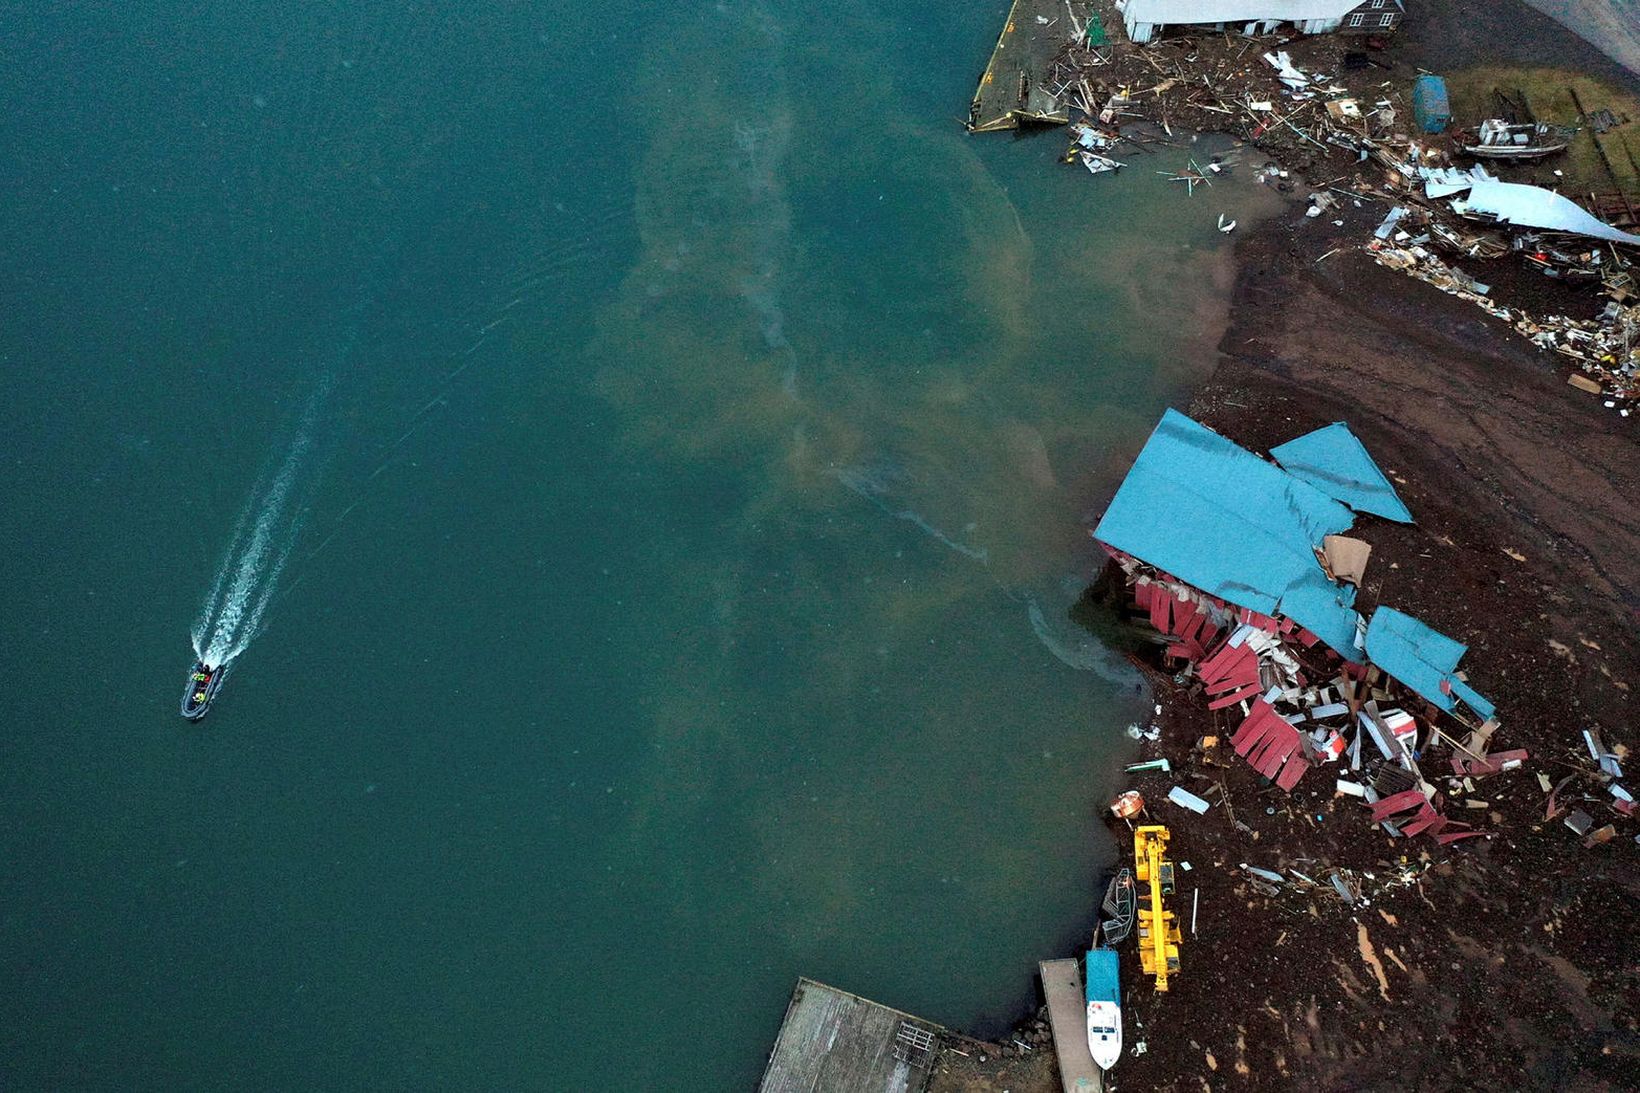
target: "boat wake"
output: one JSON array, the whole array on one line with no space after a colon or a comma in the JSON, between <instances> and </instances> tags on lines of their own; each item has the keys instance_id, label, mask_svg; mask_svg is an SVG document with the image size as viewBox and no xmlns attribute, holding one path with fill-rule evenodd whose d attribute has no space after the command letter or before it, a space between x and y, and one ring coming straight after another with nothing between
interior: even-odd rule
<instances>
[{"instance_id":1,"label":"boat wake","mask_svg":"<svg viewBox=\"0 0 1640 1093\"><path fill-rule=\"evenodd\" d=\"M242 653L257 634L266 611L277 590L280 577L303 524L307 508L292 497L313 446L312 427L323 391L312 400L295 437L282 462L258 484L237 522L230 544L192 632L193 647L199 662L211 669L225 665Z\"/></svg>"}]
</instances>

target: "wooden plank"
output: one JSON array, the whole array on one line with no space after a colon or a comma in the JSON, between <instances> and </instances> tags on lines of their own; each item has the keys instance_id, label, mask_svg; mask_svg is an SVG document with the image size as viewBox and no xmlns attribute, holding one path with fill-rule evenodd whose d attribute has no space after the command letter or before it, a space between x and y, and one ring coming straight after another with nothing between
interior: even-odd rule
<instances>
[{"instance_id":1,"label":"wooden plank","mask_svg":"<svg viewBox=\"0 0 1640 1093\"><path fill-rule=\"evenodd\" d=\"M1086 996L1079 960L1072 958L1040 961L1039 972L1048 1009L1063 1091L1067 1093L1102 1093L1103 1072L1093 1060L1087 1044Z\"/></svg>"},{"instance_id":2,"label":"wooden plank","mask_svg":"<svg viewBox=\"0 0 1640 1093\"><path fill-rule=\"evenodd\" d=\"M823 1090L847 1090L862 1093L919 1093L927 1087L945 1030L939 1025L803 977L795 988L760 1086L761 1093L812 1093ZM932 1040L932 1050L921 1050L917 1045Z\"/></svg>"},{"instance_id":3,"label":"wooden plank","mask_svg":"<svg viewBox=\"0 0 1640 1093\"><path fill-rule=\"evenodd\" d=\"M968 124L971 131L982 132L1018 128L1022 121L1063 125L1069 118L1062 100L1044 86L1052 61L1075 33L1060 0L1014 0L971 104Z\"/></svg>"}]
</instances>

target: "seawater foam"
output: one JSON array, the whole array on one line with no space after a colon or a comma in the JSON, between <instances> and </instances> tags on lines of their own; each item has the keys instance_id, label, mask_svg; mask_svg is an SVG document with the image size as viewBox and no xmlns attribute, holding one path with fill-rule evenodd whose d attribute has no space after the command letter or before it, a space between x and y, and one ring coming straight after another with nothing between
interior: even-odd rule
<instances>
[{"instance_id":1,"label":"seawater foam","mask_svg":"<svg viewBox=\"0 0 1640 1093\"><path fill-rule=\"evenodd\" d=\"M192 633L194 653L210 668L228 663L238 656L256 636L262 619L278 587L278 581L301 528L303 511L290 512L292 491L312 444L311 431L319 400L328 388L327 383L310 404L297 436L267 488L256 490L238 519L231 542Z\"/></svg>"}]
</instances>

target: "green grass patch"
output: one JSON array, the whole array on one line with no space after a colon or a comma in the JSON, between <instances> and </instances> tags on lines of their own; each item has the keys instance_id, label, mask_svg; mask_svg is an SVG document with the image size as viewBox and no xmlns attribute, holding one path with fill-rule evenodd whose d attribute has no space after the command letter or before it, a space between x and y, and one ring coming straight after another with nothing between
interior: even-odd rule
<instances>
[{"instance_id":1,"label":"green grass patch","mask_svg":"<svg viewBox=\"0 0 1640 1093\"><path fill-rule=\"evenodd\" d=\"M1535 164L1502 168L1502 175L1512 181L1526 181L1555 186L1568 195L1622 191L1640 208L1640 99L1590 77L1572 71L1549 68L1522 68L1482 66L1446 74L1455 128L1469 128L1490 117L1505 116L1505 109L1493 92L1501 91L1517 102L1523 98L1538 121L1583 127L1566 152ZM1578 102L1589 114L1608 109L1621 123L1600 136L1580 116ZM1601 160L1601 149L1610 163L1611 172ZM1558 168L1564 177L1553 175Z\"/></svg>"}]
</instances>

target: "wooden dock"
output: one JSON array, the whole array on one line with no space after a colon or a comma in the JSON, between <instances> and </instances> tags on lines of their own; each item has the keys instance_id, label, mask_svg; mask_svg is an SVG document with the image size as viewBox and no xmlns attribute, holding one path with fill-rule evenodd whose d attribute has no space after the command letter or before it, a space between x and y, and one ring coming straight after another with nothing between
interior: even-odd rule
<instances>
[{"instance_id":1,"label":"wooden dock","mask_svg":"<svg viewBox=\"0 0 1640 1093\"><path fill-rule=\"evenodd\" d=\"M1079 961L1074 958L1040 961L1039 971L1048 1011L1063 1090L1067 1093L1101 1093L1103 1072L1091 1057L1087 1041L1086 996Z\"/></svg>"},{"instance_id":2,"label":"wooden dock","mask_svg":"<svg viewBox=\"0 0 1640 1093\"><path fill-rule=\"evenodd\" d=\"M1022 123L1065 124L1070 120L1065 102L1045 86L1050 65L1074 35L1071 10L1065 0L1015 0L971 104L968 125L971 131L992 131L1018 128Z\"/></svg>"},{"instance_id":3,"label":"wooden dock","mask_svg":"<svg viewBox=\"0 0 1640 1093\"><path fill-rule=\"evenodd\" d=\"M761 1093L922 1093L928 1083L946 1030L935 1024L806 978L799 978L760 1085Z\"/></svg>"}]
</instances>

